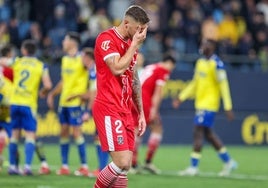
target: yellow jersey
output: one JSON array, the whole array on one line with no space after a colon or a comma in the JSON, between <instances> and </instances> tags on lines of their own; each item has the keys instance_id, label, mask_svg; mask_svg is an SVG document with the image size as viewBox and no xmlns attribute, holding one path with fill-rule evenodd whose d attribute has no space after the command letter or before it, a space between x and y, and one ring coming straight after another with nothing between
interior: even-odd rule
<instances>
[{"instance_id":1,"label":"yellow jersey","mask_svg":"<svg viewBox=\"0 0 268 188\"><path fill-rule=\"evenodd\" d=\"M71 107L80 106L81 102L80 98L76 98L70 101L66 100L71 96L77 95L79 94L83 94L87 91L88 85L88 72L86 68L83 63L80 55L77 55L73 57L69 56L64 56L62 59L61 70L62 90L61 92L59 105L62 107Z\"/></svg>"},{"instance_id":2,"label":"yellow jersey","mask_svg":"<svg viewBox=\"0 0 268 188\"><path fill-rule=\"evenodd\" d=\"M49 74L48 71L48 67L46 66L38 59L36 57L24 56L25 57L16 58L13 63L12 66L14 74L13 87L14 85L13 91L11 95L10 103L13 105L26 106L30 107L34 113L37 111L38 101L38 93L41 79L44 74Z\"/></svg>"},{"instance_id":3,"label":"yellow jersey","mask_svg":"<svg viewBox=\"0 0 268 188\"><path fill-rule=\"evenodd\" d=\"M229 87L227 76L224 68L224 64L217 55L213 55L210 59L202 58L198 59L195 67L195 71L193 79L190 83L179 95L179 100L183 101L192 96L196 97L195 98L195 108L198 110L206 110L215 112L219 110L221 98L223 99L224 109L227 111L232 109L232 104Z\"/></svg>"},{"instance_id":4,"label":"yellow jersey","mask_svg":"<svg viewBox=\"0 0 268 188\"><path fill-rule=\"evenodd\" d=\"M0 75L0 95L2 95L2 98L0 104L0 121L10 122L10 93L11 93L13 88L12 83L9 79L6 78L2 75Z\"/></svg>"}]
</instances>

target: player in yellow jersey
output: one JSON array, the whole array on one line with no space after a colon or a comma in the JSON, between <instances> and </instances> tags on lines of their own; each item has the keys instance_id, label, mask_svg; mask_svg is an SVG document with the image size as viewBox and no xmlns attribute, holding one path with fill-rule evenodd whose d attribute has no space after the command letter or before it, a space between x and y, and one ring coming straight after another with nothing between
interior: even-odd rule
<instances>
[{"instance_id":1,"label":"player in yellow jersey","mask_svg":"<svg viewBox=\"0 0 268 188\"><path fill-rule=\"evenodd\" d=\"M60 94L59 108L58 112L61 125L60 139L60 143L62 166L56 173L59 175L69 175L70 171L68 165L68 156L70 140L70 128L72 128L72 133L74 140L77 145L80 159L81 163L81 167L77 170L75 172L76 175L81 175L88 176L89 172L87 164L86 150L86 146L84 137L83 137L81 125L82 125L82 113L81 104L82 102L80 98L76 98L72 100L68 100L69 96L79 95L84 93L87 91L88 81L88 72L82 61L81 56L79 52L79 48L80 38L78 33L74 32L68 32L63 41L63 49L66 54L62 59L61 70L61 79L53 90L49 93L47 102L50 109L54 109L54 97Z\"/></svg>"},{"instance_id":2,"label":"player in yellow jersey","mask_svg":"<svg viewBox=\"0 0 268 188\"><path fill-rule=\"evenodd\" d=\"M12 135L10 140L9 149L9 164L10 162L9 171L9 175L15 175L20 174L16 165L16 155L18 148L18 143L20 135L20 132L23 128L25 132L25 158L24 175L32 175L31 165L35 148L35 142L37 126L36 115L38 104L37 100L38 98L38 91L40 97L45 97L48 92L52 87L52 83L49 74L48 67L35 57L37 47L34 40L25 40L22 44L21 51L22 57L18 57L11 61L10 63L13 69L13 91L9 94L11 94L10 100L11 108L11 117ZM39 91L41 80L43 84L43 88Z\"/></svg>"},{"instance_id":3,"label":"player in yellow jersey","mask_svg":"<svg viewBox=\"0 0 268 188\"><path fill-rule=\"evenodd\" d=\"M67 100L72 100L75 98L79 97L83 100L88 102L87 106L86 106L82 117L83 121L86 121L92 118L92 107L96 94L96 68L95 64L94 51L92 48L86 47L82 49L82 60L84 64L87 68L89 72L89 87L87 92L83 94L72 96ZM92 176L97 176L100 171L108 164L109 155L108 152L106 152L102 151L97 131L95 132L94 143L95 143L98 160L98 169L92 172Z\"/></svg>"},{"instance_id":4,"label":"player in yellow jersey","mask_svg":"<svg viewBox=\"0 0 268 188\"><path fill-rule=\"evenodd\" d=\"M201 44L201 48L200 49L203 56L197 60L193 79L187 87L179 94L178 99L173 101L173 106L177 107L184 101L193 95L195 98L195 104L196 114L194 120L193 151L191 155L191 165L185 170L178 173L181 175L198 175L198 165L201 154L202 146L204 137L215 149L218 153L219 157L224 163L224 169L218 174L221 176L228 176L232 170L237 167L236 162L232 159L221 141L212 129L216 112L219 110L221 97L222 98L226 114L228 119L231 120L235 117L232 110L232 103L230 94L228 81L223 62L220 59L215 53L216 45L216 41L209 39L204 39Z\"/></svg>"}]
</instances>

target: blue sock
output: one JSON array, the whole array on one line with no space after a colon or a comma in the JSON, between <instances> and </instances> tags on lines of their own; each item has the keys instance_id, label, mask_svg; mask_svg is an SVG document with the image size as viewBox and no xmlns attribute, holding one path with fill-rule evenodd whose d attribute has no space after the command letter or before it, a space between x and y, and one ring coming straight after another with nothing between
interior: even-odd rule
<instances>
[{"instance_id":1,"label":"blue sock","mask_svg":"<svg viewBox=\"0 0 268 188\"><path fill-rule=\"evenodd\" d=\"M201 156L202 155L198 152L192 152L191 157L191 166L197 168L198 167Z\"/></svg>"},{"instance_id":2,"label":"blue sock","mask_svg":"<svg viewBox=\"0 0 268 188\"><path fill-rule=\"evenodd\" d=\"M86 148L85 150L86 146L85 148L85 143L78 145L78 150L80 158L81 164L87 164L86 157Z\"/></svg>"},{"instance_id":3,"label":"blue sock","mask_svg":"<svg viewBox=\"0 0 268 188\"><path fill-rule=\"evenodd\" d=\"M220 149L218 154L220 159L225 163L229 162L230 160L230 156L225 147L224 147Z\"/></svg>"},{"instance_id":4,"label":"blue sock","mask_svg":"<svg viewBox=\"0 0 268 188\"><path fill-rule=\"evenodd\" d=\"M35 149L35 147L34 140L26 140L25 143L25 164L30 166L32 162L33 157Z\"/></svg>"},{"instance_id":5,"label":"blue sock","mask_svg":"<svg viewBox=\"0 0 268 188\"><path fill-rule=\"evenodd\" d=\"M81 164L87 164L86 148L86 146L85 141L83 136L82 136L78 138L77 138L75 142L76 142L78 148L78 152L80 157Z\"/></svg>"},{"instance_id":6,"label":"blue sock","mask_svg":"<svg viewBox=\"0 0 268 188\"><path fill-rule=\"evenodd\" d=\"M97 144L96 147L98 158L99 166L99 170L101 170L105 167L107 166L108 162L109 156L108 152L106 152L102 151L101 146Z\"/></svg>"},{"instance_id":7,"label":"blue sock","mask_svg":"<svg viewBox=\"0 0 268 188\"><path fill-rule=\"evenodd\" d=\"M9 161L10 165L16 165L16 158L17 154L18 146L16 141L12 141L11 139L11 142L9 144Z\"/></svg>"},{"instance_id":8,"label":"blue sock","mask_svg":"<svg viewBox=\"0 0 268 188\"><path fill-rule=\"evenodd\" d=\"M197 158L191 157L191 166L196 167L198 167L199 161L199 159Z\"/></svg>"},{"instance_id":9,"label":"blue sock","mask_svg":"<svg viewBox=\"0 0 268 188\"><path fill-rule=\"evenodd\" d=\"M68 165L68 161L69 145L69 139L67 138L68 139L64 138L61 138L60 141L61 157L63 166L64 165Z\"/></svg>"}]
</instances>

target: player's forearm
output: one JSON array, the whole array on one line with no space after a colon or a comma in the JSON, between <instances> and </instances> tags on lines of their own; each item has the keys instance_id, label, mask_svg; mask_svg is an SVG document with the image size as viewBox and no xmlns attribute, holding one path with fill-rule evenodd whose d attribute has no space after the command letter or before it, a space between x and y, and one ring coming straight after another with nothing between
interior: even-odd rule
<instances>
[{"instance_id":1,"label":"player's forearm","mask_svg":"<svg viewBox=\"0 0 268 188\"><path fill-rule=\"evenodd\" d=\"M96 94L96 90L92 90L90 91L89 91L88 95L89 99L87 107L90 111L92 108L93 104Z\"/></svg>"},{"instance_id":2,"label":"player's forearm","mask_svg":"<svg viewBox=\"0 0 268 188\"><path fill-rule=\"evenodd\" d=\"M195 80L192 80L186 87L186 88L182 90L180 94L178 95L178 99L182 102L186 100L192 96L194 96L195 92L196 85Z\"/></svg>"},{"instance_id":3,"label":"player's forearm","mask_svg":"<svg viewBox=\"0 0 268 188\"><path fill-rule=\"evenodd\" d=\"M152 105L151 109L156 112L158 112L160 107L160 102L161 104L162 97L158 96L156 96L152 98Z\"/></svg>"},{"instance_id":4,"label":"player's forearm","mask_svg":"<svg viewBox=\"0 0 268 188\"><path fill-rule=\"evenodd\" d=\"M124 73L129 67L130 64L133 59L133 57L135 53L138 48L138 46L132 45L131 45L124 55L117 60L116 56L114 60L114 63L110 66L113 74L116 75L120 75Z\"/></svg>"},{"instance_id":5,"label":"player's forearm","mask_svg":"<svg viewBox=\"0 0 268 188\"><path fill-rule=\"evenodd\" d=\"M52 82L48 73L46 76L45 74L42 78L43 84L43 90L44 90L48 91L52 89Z\"/></svg>"},{"instance_id":6,"label":"player's forearm","mask_svg":"<svg viewBox=\"0 0 268 188\"><path fill-rule=\"evenodd\" d=\"M162 99L163 93L163 86L156 86L154 93L152 97L152 108L156 110L154 111L158 111L159 110Z\"/></svg>"},{"instance_id":7,"label":"player's forearm","mask_svg":"<svg viewBox=\"0 0 268 188\"><path fill-rule=\"evenodd\" d=\"M53 90L50 91L50 93L53 97L59 95L62 90L62 81L59 81L58 83Z\"/></svg>"},{"instance_id":8,"label":"player's forearm","mask_svg":"<svg viewBox=\"0 0 268 188\"><path fill-rule=\"evenodd\" d=\"M223 102L225 112L226 111L232 110L232 102L230 93L229 84L227 79L223 80L220 83L220 89Z\"/></svg>"},{"instance_id":9,"label":"player's forearm","mask_svg":"<svg viewBox=\"0 0 268 188\"><path fill-rule=\"evenodd\" d=\"M139 78L136 69L134 74L133 89L133 97L134 103L135 103L137 108L140 113L143 113L143 109L142 96L141 86Z\"/></svg>"}]
</instances>

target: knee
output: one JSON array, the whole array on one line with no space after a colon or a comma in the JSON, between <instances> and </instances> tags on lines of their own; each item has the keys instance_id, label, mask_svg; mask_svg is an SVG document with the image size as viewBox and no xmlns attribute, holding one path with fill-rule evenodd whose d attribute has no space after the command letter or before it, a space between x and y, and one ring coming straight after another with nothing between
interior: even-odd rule
<instances>
[{"instance_id":1,"label":"knee","mask_svg":"<svg viewBox=\"0 0 268 188\"><path fill-rule=\"evenodd\" d=\"M124 159L121 159L115 162L115 163L121 170L128 171L130 169L131 165L131 161L123 158Z\"/></svg>"},{"instance_id":2,"label":"knee","mask_svg":"<svg viewBox=\"0 0 268 188\"><path fill-rule=\"evenodd\" d=\"M60 136L63 137L69 137L69 131L68 127L62 127L61 129Z\"/></svg>"},{"instance_id":3,"label":"knee","mask_svg":"<svg viewBox=\"0 0 268 188\"><path fill-rule=\"evenodd\" d=\"M207 141L211 142L212 140L212 135L206 135L206 137L205 137Z\"/></svg>"},{"instance_id":4,"label":"knee","mask_svg":"<svg viewBox=\"0 0 268 188\"><path fill-rule=\"evenodd\" d=\"M128 171L130 169L131 165L131 159L127 157L123 157L125 158L121 158L114 160L113 161L117 167L124 171Z\"/></svg>"},{"instance_id":5,"label":"knee","mask_svg":"<svg viewBox=\"0 0 268 188\"><path fill-rule=\"evenodd\" d=\"M211 142L213 139L213 135L211 131L205 131L205 137L207 141Z\"/></svg>"}]
</instances>

